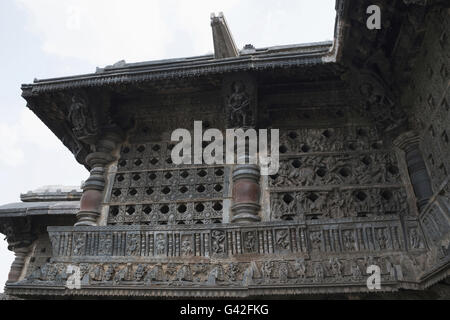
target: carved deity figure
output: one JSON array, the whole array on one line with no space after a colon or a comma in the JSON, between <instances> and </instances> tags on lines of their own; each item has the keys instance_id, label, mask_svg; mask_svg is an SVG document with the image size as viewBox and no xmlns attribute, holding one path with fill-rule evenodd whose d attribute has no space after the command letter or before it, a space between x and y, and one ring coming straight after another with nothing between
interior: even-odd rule
<instances>
[{"instance_id":1,"label":"carved deity figure","mask_svg":"<svg viewBox=\"0 0 450 320\"><path fill-rule=\"evenodd\" d=\"M418 232L416 228L412 228L410 232L410 240L411 248L418 249L422 247L422 244L421 239Z\"/></svg>"},{"instance_id":2,"label":"carved deity figure","mask_svg":"<svg viewBox=\"0 0 450 320\"><path fill-rule=\"evenodd\" d=\"M224 244L225 236L224 232L217 230L213 230L212 233L211 238L212 236L212 247L213 253L217 254L224 253L225 251Z\"/></svg>"},{"instance_id":3,"label":"carved deity figure","mask_svg":"<svg viewBox=\"0 0 450 320\"><path fill-rule=\"evenodd\" d=\"M177 274L177 279L180 281L189 281L189 282L193 280L192 272L190 267L186 264L184 264L178 269Z\"/></svg>"},{"instance_id":4,"label":"carved deity figure","mask_svg":"<svg viewBox=\"0 0 450 320\"><path fill-rule=\"evenodd\" d=\"M274 263L271 261L264 261L262 265L261 272L263 279L263 280L267 282L270 281L274 267Z\"/></svg>"},{"instance_id":5,"label":"carved deity figure","mask_svg":"<svg viewBox=\"0 0 450 320\"><path fill-rule=\"evenodd\" d=\"M351 265L350 272L351 270L352 279L355 281L357 281L361 279L362 274L361 270L356 261L353 261Z\"/></svg>"},{"instance_id":6,"label":"carved deity figure","mask_svg":"<svg viewBox=\"0 0 450 320\"><path fill-rule=\"evenodd\" d=\"M304 218L304 216L307 210L307 194L303 192L302 192L295 194L295 202L296 214L297 214L299 218Z\"/></svg>"},{"instance_id":7,"label":"carved deity figure","mask_svg":"<svg viewBox=\"0 0 450 320\"><path fill-rule=\"evenodd\" d=\"M129 236L129 237L127 245L127 255L131 256L132 255L136 255L138 250L138 235L134 234L133 234Z\"/></svg>"},{"instance_id":8,"label":"carved deity figure","mask_svg":"<svg viewBox=\"0 0 450 320\"><path fill-rule=\"evenodd\" d=\"M343 266L339 259L337 258L331 258L329 262L333 275L337 278L341 278L343 273Z\"/></svg>"},{"instance_id":9,"label":"carved deity figure","mask_svg":"<svg viewBox=\"0 0 450 320\"><path fill-rule=\"evenodd\" d=\"M228 100L228 106L230 110L230 124L234 127L240 128L244 128L252 125L252 112L250 108L250 98L242 81L237 81L232 84L232 93Z\"/></svg>"},{"instance_id":10,"label":"carved deity figure","mask_svg":"<svg viewBox=\"0 0 450 320\"><path fill-rule=\"evenodd\" d=\"M164 238L164 235L161 234L157 236L156 247L156 254L160 255L165 254L166 244L166 242Z\"/></svg>"},{"instance_id":11,"label":"carved deity figure","mask_svg":"<svg viewBox=\"0 0 450 320\"><path fill-rule=\"evenodd\" d=\"M99 249L99 253L102 255L106 255L111 254L112 250L112 237L109 233L102 238L100 240Z\"/></svg>"},{"instance_id":12,"label":"carved deity figure","mask_svg":"<svg viewBox=\"0 0 450 320\"><path fill-rule=\"evenodd\" d=\"M113 280L115 284L119 284L121 281L125 281L127 277L129 272L129 268L131 265L132 264L127 264L127 265L116 272Z\"/></svg>"},{"instance_id":13,"label":"carved deity figure","mask_svg":"<svg viewBox=\"0 0 450 320\"><path fill-rule=\"evenodd\" d=\"M91 280L97 281L101 281L103 277L104 269L103 271L103 266L99 264L97 264L91 269L89 275Z\"/></svg>"},{"instance_id":14,"label":"carved deity figure","mask_svg":"<svg viewBox=\"0 0 450 320\"><path fill-rule=\"evenodd\" d=\"M384 229L378 229L377 232L377 241L379 245L382 250L386 249L387 245L387 239L386 234Z\"/></svg>"},{"instance_id":15,"label":"carved deity figure","mask_svg":"<svg viewBox=\"0 0 450 320\"><path fill-rule=\"evenodd\" d=\"M174 214L170 214L168 218L168 225L175 225L176 223L176 216Z\"/></svg>"},{"instance_id":16,"label":"carved deity figure","mask_svg":"<svg viewBox=\"0 0 450 320\"><path fill-rule=\"evenodd\" d=\"M328 209L326 213L325 214L326 217L337 218L341 218L346 216L345 207L345 197L342 196L342 192L339 189L335 188L332 192L328 193L327 198L327 203Z\"/></svg>"},{"instance_id":17,"label":"carved deity figure","mask_svg":"<svg viewBox=\"0 0 450 320\"><path fill-rule=\"evenodd\" d=\"M146 269L145 265L139 264L135 272L134 273L133 278L134 280L139 282L140 281L144 278L145 273Z\"/></svg>"},{"instance_id":18,"label":"carved deity figure","mask_svg":"<svg viewBox=\"0 0 450 320\"><path fill-rule=\"evenodd\" d=\"M187 238L183 240L182 243L181 247L183 255L191 255L193 251L191 245L191 241Z\"/></svg>"},{"instance_id":19,"label":"carved deity figure","mask_svg":"<svg viewBox=\"0 0 450 320\"><path fill-rule=\"evenodd\" d=\"M67 280L69 276L66 271L66 265L62 263L56 265L56 271L57 275L56 276L55 281L65 283Z\"/></svg>"},{"instance_id":20,"label":"carved deity figure","mask_svg":"<svg viewBox=\"0 0 450 320\"><path fill-rule=\"evenodd\" d=\"M318 262L315 264L314 271L314 278L315 282L321 282L324 278L324 269L322 265L322 263Z\"/></svg>"},{"instance_id":21,"label":"carved deity figure","mask_svg":"<svg viewBox=\"0 0 450 320\"><path fill-rule=\"evenodd\" d=\"M252 261L244 272L243 276L242 283L244 286L248 286L248 285L252 284L255 272L255 270L257 270L256 262Z\"/></svg>"},{"instance_id":22,"label":"carved deity figure","mask_svg":"<svg viewBox=\"0 0 450 320\"><path fill-rule=\"evenodd\" d=\"M392 261L390 257L384 257L380 260L385 263L385 266L391 280L396 280L397 276L397 272L393 262Z\"/></svg>"},{"instance_id":23,"label":"carved deity figure","mask_svg":"<svg viewBox=\"0 0 450 320\"><path fill-rule=\"evenodd\" d=\"M322 233L320 232L312 232L311 234L311 238L312 250L315 251L320 251L321 249L322 237Z\"/></svg>"},{"instance_id":24,"label":"carved deity figure","mask_svg":"<svg viewBox=\"0 0 450 320\"><path fill-rule=\"evenodd\" d=\"M115 272L116 267L112 265L107 265L106 270L103 275L103 281L109 281L113 280L113 279Z\"/></svg>"},{"instance_id":25,"label":"carved deity figure","mask_svg":"<svg viewBox=\"0 0 450 320\"><path fill-rule=\"evenodd\" d=\"M227 271L226 273L229 281L232 282L236 281L240 270L239 271L239 266L235 263L230 263L228 266Z\"/></svg>"},{"instance_id":26,"label":"carved deity figure","mask_svg":"<svg viewBox=\"0 0 450 320\"><path fill-rule=\"evenodd\" d=\"M73 253L74 251L74 255L81 255L83 250L84 250L85 244L85 237L82 235L77 235L75 239L75 243Z\"/></svg>"},{"instance_id":27,"label":"carved deity figure","mask_svg":"<svg viewBox=\"0 0 450 320\"><path fill-rule=\"evenodd\" d=\"M283 204L280 198L277 197L279 196L275 196L272 201L272 204L271 209L273 213L273 217L277 219L280 219L284 212L283 208Z\"/></svg>"},{"instance_id":28,"label":"carved deity figure","mask_svg":"<svg viewBox=\"0 0 450 320\"><path fill-rule=\"evenodd\" d=\"M146 277L145 275L144 281L149 284L153 281L161 281L164 279L164 275L163 271L162 266L161 264L156 264L152 269L148 271Z\"/></svg>"},{"instance_id":29,"label":"carved deity figure","mask_svg":"<svg viewBox=\"0 0 450 320\"><path fill-rule=\"evenodd\" d=\"M223 281L224 279L224 273L223 269L221 265L215 265L211 270L208 275L208 284L213 285L217 284L216 283L216 281Z\"/></svg>"},{"instance_id":30,"label":"carved deity figure","mask_svg":"<svg viewBox=\"0 0 450 320\"><path fill-rule=\"evenodd\" d=\"M345 231L343 235L344 245L345 248L350 251L354 251L355 249L355 240L354 235L352 231Z\"/></svg>"},{"instance_id":31,"label":"carved deity figure","mask_svg":"<svg viewBox=\"0 0 450 320\"><path fill-rule=\"evenodd\" d=\"M82 283L86 284L89 283L90 279L89 270L90 272L90 264L86 263L82 263L78 266L80 266L80 276Z\"/></svg>"},{"instance_id":32,"label":"carved deity figure","mask_svg":"<svg viewBox=\"0 0 450 320\"><path fill-rule=\"evenodd\" d=\"M79 138L95 135L97 130L96 126L92 117L88 109L86 102L81 97L74 95L71 103L68 115L68 119L72 125L75 136Z\"/></svg>"},{"instance_id":33,"label":"carved deity figure","mask_svg":"<svg viewBox=\"0 0 450 320\"><path fill-rule=\"evenodd\" d=\"M245 234L244 243L244 247L247 252L252 252L256 251L256 246L255 248L256 243L256 239L254 233L251 231L250 231Z\"/></svg>"},{"instance_id":34,"label":"carved deity figure","mask_svg":"<svg viewBox=\"0 0 450 320\"><path fill-rule=\"evenodd\" d=\"M306 265L304 259L298 259L295 261L294 268L296 276L300 279L305 279L306 277Z\"/></svg>"}]
</instances>

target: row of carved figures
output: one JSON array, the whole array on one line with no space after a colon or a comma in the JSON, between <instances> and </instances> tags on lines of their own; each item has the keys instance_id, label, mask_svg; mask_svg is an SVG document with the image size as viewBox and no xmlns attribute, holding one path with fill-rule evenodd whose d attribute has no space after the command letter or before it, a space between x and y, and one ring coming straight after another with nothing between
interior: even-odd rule
<instances>
[{"instance_id":1,"label":"row of carved figures","mask_svg":"<svg viewBox=\"0 0 450 320\"><path fill-rule=\"evenodd\" d=\"M315 128L284 131L280 132L280 144L282 153L304 153L313 152L336 151L350 151L373 150L382 148L382 144L379 139L376 129L373 127L349 127L345 128L329 128L319 129Z\"/></svg>"},{"instance_id":2,"label":"row of carved figures","mask_svg":"<svg viewBox=\"0 0 450 320\"><path fill-rule=\"evenodd\" d=\"M275 188L286 187L297 187L319 185L340 185L344 184L349 185L379 184L390 183L399 183L400 172L395 158L392 154L386 153L373 153L354 156L345 154L329 156L308 156L287 160L281 161L279 170L276 175L271 176L270 182L270 186Z\"/></svg>"},{"instance_id":3,"label":"row of carved figures","mask_svg":"<svg viewBox=\"0 0 450 320\"><path fill-rule=\"evenodd\" d=\"M313 261L300 258L293 260L273 260L245 263L232 262L224 263L160 263L152 264L112 263L82 263L76 266L62 263L47 263L33 270L24 281L33 283L52 282L64 284L68 281L73 281L73 275L78 276L82 285L97 284L113 284L117 285L129 283L140 283L148 285L188 285L192 284L209 285L230 285L243 286L252 284L303 283L363 282L367 277L367 266L376 265L380 267L383 276L390 280L396 280L399 268L391 257L377 257L367 256L362 258L346 259L335 257L320 261ZM78 269L79 273L73 272Z\"/></svg>"},{"instance_id":4,"label":"row of carved figures","mask_svg":"<svg viewBox=\"0 0 450 320\"><path fill-rule=\"evenodd\" d=\"M319 216L323 218L335 218L354 217L362 215L407 214L409 213L406 195L402 189L387 189L341 190L337 188L330 191L303 191L284 193L271 193L271 211L273 219L287 219L294 217L301 219L309 215Z\"/></svg>"}]
</instances>

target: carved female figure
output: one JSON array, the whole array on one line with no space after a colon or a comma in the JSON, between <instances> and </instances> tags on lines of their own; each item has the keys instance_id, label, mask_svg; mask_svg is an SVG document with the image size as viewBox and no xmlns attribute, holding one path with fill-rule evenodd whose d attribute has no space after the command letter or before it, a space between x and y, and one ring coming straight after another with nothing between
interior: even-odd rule
<instances>
[{"instance_id":1,"label":"carved female figure","mask_svg":"<svg viewBox=\"0 0 450 320\"><path fill-rule=\"evenodd\" d=\"M228 101L228 105L230 109L230 121L233 126L238 127L245 127L251 125L249 119L251 119L250 100L248 95L245 91L245 85L241 81L237 81L232 84L232 89L233 91Z\"/></svg>"},{"instance_id":2,"label":"carved female figure","mask_svg":"<svg viewBox=\"0 0 450 320\"><path fill-rule=\"evenodd\" d=\"M213 253L217 254L226 252L225 251L224 246L225 235L224 232L217 230L213 230L212 233L212 247Z\"/></svg>"},{"instance_id":3,"label":"carved female figure","mask_svg":"<svg viewBox=\"0 0 450 320\"><path fill-rule=\"evenodd\" d=\"M73 127L73 132L77 137L81 137L96 134L96 127L93 120L90 116L86 103L82 98L73 95L68 117L68 118Z\"/></svg>"}]
</instances>

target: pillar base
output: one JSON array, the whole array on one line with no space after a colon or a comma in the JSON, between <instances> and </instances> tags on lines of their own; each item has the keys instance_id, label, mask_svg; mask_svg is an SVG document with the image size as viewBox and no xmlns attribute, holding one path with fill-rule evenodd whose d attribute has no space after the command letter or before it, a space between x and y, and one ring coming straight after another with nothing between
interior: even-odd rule
<instances>
[{"instance_id":1,"label":"pillar base","mask_svg":"<svg viewBox=\"0 0 450 320\"><path fill-rule=\"evenodd\" d=\"M239 203L232 206L233 217L231 222L236 223L244 223L259 222L261 221L261 217L256 213L258 213L260 209L260 205L253 203Z\"/></svg>"},{"instance_id":2,"label":"pillar base","mask_svg":"<svg viewBox=\"0 0 450 320\"><path fill-rule=\"evenodd\" d=\"M76 216L78 222L74 225L75 227L82 226L97 226L97 220L100 215L100 213L95 211L80 211Z\"/></svg>"}]
</instances>

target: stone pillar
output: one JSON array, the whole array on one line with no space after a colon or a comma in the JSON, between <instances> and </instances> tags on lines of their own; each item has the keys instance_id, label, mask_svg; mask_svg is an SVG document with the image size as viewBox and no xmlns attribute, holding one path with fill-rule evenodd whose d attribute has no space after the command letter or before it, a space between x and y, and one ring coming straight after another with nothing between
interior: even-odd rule
<instances>
[{"instance_id":1,"label":"stone pillar","mask_svg":"<svg viewBox=\"0 0 450 320\"><path fill-rule=\"evenodd\" d=\"M256 158L256 154L250 154L250 151L257 153L257 150L250 150L249 145L249 139L252 134L247 135L245 130L254 130L257 126L257 83L255 77L249 74L242 73L229 76L224 79L223 90L227 122L227 128L232 128L236 130L242 129L245 142L245 151L241 154L237 155L237 164L234 168L232 173L233 193L232 217L231 222L236 223L249 223L261 221L261 217L259 216L261 191L260 184L260 168L257 164ZM239 145L233 152L239 149ZM243 141L238 139L238 143Z\"/></svg>"},{"instance_id":2,"label":"stone pillar","mask_svg":"<svg viewBox=\"0 0 450 320\"><path fill-rule=\"evenodd\" d=\"M23 268L25 264L25 260L27 256L30 252L30 247L29 245L25 247L15 247L11 250L13 250L15 254L15 259L12 264L9 273L7 282L13 283L18 281L22 272Z\"/></svg>"},{"instance_id":3,"label":"stone pillar","mask_svg":"<svg viewBox=\"0 0 450 320\"><path fill-rule=\"evenodd\" d=\"M251 164L256 162L256 155L248 155L249 148L248 141L246 141L246 150L244 156L240 158L238 157L238 163L234 168L232 173L233 189L233 204L232 208L233 216L231 221L234 223L248 223L261 221L261 217L259 216L261 191L260 184L260 167L256 164ZM239 164L240 163L246 163L244 164Z\"/></svg>"},{"instance_id":4,"label":"stone pillar","mask_svg":"<svg viewBox=\"0 0 450 320\"><path fill-rule=\"evenodd\" d=\"M31 218L22 219L20 218L11 220L11 222L5 223L0 231L6 235L6 239L8 243L8 250L15 252L15 259L11 266L7 282L12 283L19 281L21 275L24 267L26 258L31 250L32 244L36 237L32 230Z\"/></svg>"},{"instance_id":5,"label":"stone pillar","mask_svg":"<svg viewBox=\"0 0 450 320\"><path fill-rule=\"evenodd\" d=\"M238 165L234 168L232 177L233 183L233 202L232 211L233 213L232 222L237 223L248 223L261 221L261 217L257 214L260 210L260 197L261 193L260 186L260 169L258 165L244 164L246 165Z\"/></svg>"},{"instance_id":6,"label":"stone pillar","mask_svg":"<svg viewBox=\"0 0 450 320\"><path fill-rule=\"evenodd\" d=\"M433 193L430 178L427 171L424 160L421 154L419 146L420 139L417 133L413 131L409 131L400 135L394 142L395 145L404 151L410 179L414 190L419 210L421 210L428 202Z\"/></svg>"},{"instance_id":7,"label":"stone pillar","mask_svg":"<svg viewBox=\"0 0 450 320\"><path fill-rule=\"evenodd\" d=\"M106 181L105 180L105 167L116 159L113 154L117 144L121 139L117 134L110 133L104 136L96 145L95 151L87 156L86 162L91 168L90 175L83 186L83 194L80 201L80 210L77 215L77 222L74 226L96 226L98 218L100 217L102 200Z\"/></svg>"}]
</instances>

